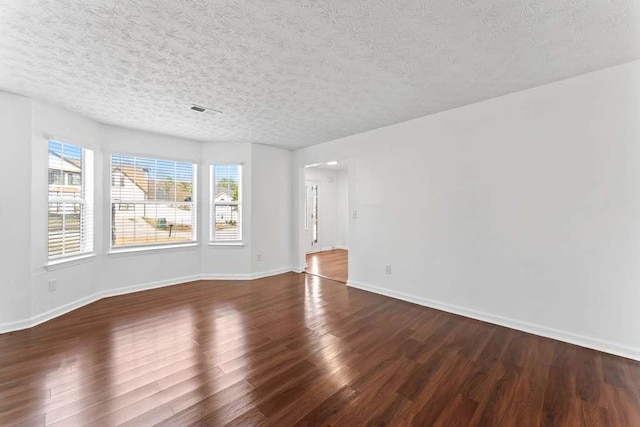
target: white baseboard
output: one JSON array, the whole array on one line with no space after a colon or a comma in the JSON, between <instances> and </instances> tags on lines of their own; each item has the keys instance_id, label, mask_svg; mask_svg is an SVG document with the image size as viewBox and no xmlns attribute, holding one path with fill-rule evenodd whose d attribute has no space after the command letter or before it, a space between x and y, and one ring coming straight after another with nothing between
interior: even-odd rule
<instances>
[{"instance_id":1,"label":"white baseboard","mask_svg":"<svg viewBox=\"0 0 640 427\"><path fill-rule=\"evenodd\" d=\"M46 311L31 318L18 321L0 324L0 334L17 331L33 327L52 319L56 318L81 307L92 303L102 298L101 293L96 293L69 303L59 307Z\"/></svg>"},{"instance_id":2,"label":"white baseboard","mask_svg":"<svg viewBox=\"0 0 640 427\"><path fill-rule=\"evenodd\" d=\"M266 271L253 273L251 276L251 280L253 280L281 274L287 273L296 270L292 267L281 267L283 268L274 269Z\"/></svg>"},{"instance_id":3,"label":"white baseboard","mask_svg":"<svg viewBox=\"0 0 640 427\"><path fill-rule=\"evenodd\" d=\"M555 329L523 321L512 319L454 305L374 286L355 281L347 280L347 286L405 301L474 319L541 336L608 353L640 361L640 349L627 346L620 344Z\"/></svg>"},{"instance_id":4,"label":"white baseboard","mask_svg":"<svg viewBox=\"0 0 640 427\"><path fill-rule=\"evenodd\" d=\"M92 295L85 297L64 305L34 316L30 319L23 321L24 326L19 329L23 329L33 327L50 320L97 301L103 298L101 291ZM10 332L4 330L4 324L0 328L0 332ZM18 329L14 329L11 331L18 330Z\"/></svg>"},{"instance_id":5,"label":"white baseboard","mask_svg":"<svg viewBox=\"0 0 640 427\"><path fill-rule=\"evenodd\" d=\"M199 277L199 280L233 280L238 281L253 280L257 279L285 273L293 271L298 272L295 268L291 267L281 267L281 268L247 274L204 274Z\"/></svg>"},{"instance_id":6,"label":"white baseboard","mask_svg":"<svg viewBox=\"0 0 640 427\"><path fill-rule=\"evenodd\" d=\"M0 324L0 334L30 328L97 301L104 298L170 286L180 284L201 280L251 280L285 273L295 270L289 266L277 269L250 274L210 275L192 275L173 279L149 282L143 284L100 291L88 296L36 315L30 318L17 321Z\"/></svg>"},{"instance_id":7,"label":"white baseboard","mask_svg":"<svg viewBox=\"0 0 640 427\"><path fill-rule=\"evenodd\" d=\"M22 320L7 322L0 324L0 334L17 331L31 327L31 319L25 319L27 320Z\"/></svg>"},{"instance_id":8,"label":"white baseboard","mask_svg":"<svg viewBox=\"0 0 640 427\"><path fill-rule=\"evenodd\" d=\"M252 274L204 274L199 277L199 280L212 280L233 281L237 281L252 280Z\"/></svg>"},{"instance_id":9,"label":"white baseboard","mask_svg":"<svg viewBox=\"0 0 640 427\"><path fill-rule=\"evenodd\" d=\"M99 299L109 297L128 294L131 293L171 286L200 280L201 275L191 275L173 279L150 282L145 284L106 290L101 292Z\"/></svg>"},{"instance_id":10,"label":"white baseboard","mask_svg":"<svg viewBox=\"0 0 640 427\"><path fill-rule=\"evenodd\" d=\"M334 246L324 247L316 249L314 249L311 251L306 252L306 254L318 253L319 252L330 251L336 249L341 249L348 250L347 247L341 246L337 245L339 246Z\"/></svg>"},{"instance_id":11,"label":"white baseboard","mask_svg":"<svg viewBox=\"0 0 640 427\"><path fill-rule=\"evenodd\" d=\"M44 312L36 315L30 318L19 321L0 324L0 333L11 332L36 326L79 308L97 301L103 298L120 295L184 283L197 280L201 277L198 275L194 275L174 279L150 282L144 284L100 291L93 294Z\"/></svg>"}]
</instances>

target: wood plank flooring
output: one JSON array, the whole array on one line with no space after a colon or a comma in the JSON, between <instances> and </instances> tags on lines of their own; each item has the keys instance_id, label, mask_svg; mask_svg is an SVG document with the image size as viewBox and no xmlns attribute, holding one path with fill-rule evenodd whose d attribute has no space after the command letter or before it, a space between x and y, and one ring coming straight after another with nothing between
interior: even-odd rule
<instances>
[{"instance_id":1,"label":"wood plank flooring","mask_svg":"<svg viewBox=\"0 0 640 427\"><path fill-rule=\"evenodd\" d=\"M0 336L0 425L240 425L309 426L313 425L528 426L640 426L640 363L349 288L341 283L309 275L291 273L248 282L203 281L105 299L34 328Z\"/></svg>"},{"instance_id":2,"label":"wood plank flooring","mask_svg":"<svg viewBox=\"0 0 640 427\"><path fill-rule=\"evenodd\" d=\"M341 249L336 249L332 250L306 254L306 260L307 266L306 271L307 273L316 275L345 283L347 282L348 274L348 251Z\"/></svg>"}]
</instances>

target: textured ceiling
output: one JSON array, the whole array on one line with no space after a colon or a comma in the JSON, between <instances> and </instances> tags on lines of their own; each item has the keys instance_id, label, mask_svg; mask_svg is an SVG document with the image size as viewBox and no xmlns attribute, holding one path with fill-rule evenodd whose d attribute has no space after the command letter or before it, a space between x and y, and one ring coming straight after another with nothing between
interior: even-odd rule
<instances>
[{"instance_id":1,"label":"textured ceiling","mask_svg":"<svg viewBox=\"0 0 640 427\"><path fill-rule=\"evenodd\" d=\"M293 148L321 142L448 109L640 58L640 2L629 0L279 0L224 1L220 0L0 0L0 89L44 99L106 123L211 141L254 142ZM188 109L194 103L224 111L218 117L195 113Z\"/></svg>"}]
</instances>

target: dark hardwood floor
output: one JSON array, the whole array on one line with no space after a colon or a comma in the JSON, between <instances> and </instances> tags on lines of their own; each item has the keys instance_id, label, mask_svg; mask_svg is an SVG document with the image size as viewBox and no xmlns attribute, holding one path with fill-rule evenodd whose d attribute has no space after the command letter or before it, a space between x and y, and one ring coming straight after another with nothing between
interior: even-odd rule
<instances>
[{"instance_id":1,"label":"dark hardwood floor","mask_svg":"<svg viewBox=\"0 0 640 427\"><path fill-rule=\"evenodd\" d=\"M347 282L348 274L348 251L341 249L336 249L332 250L306 254L306 260L307 266L306 271L307 273L316 275L345 283Z\"/></svg>"},{"instance_id":2,"label":"dark hardwood floor","mask_svg":"<svg viewBox=\"0 0 640 427\"><path fill-rule=\"evenodd\" d=\"M203 281L105 299L34 328L0 336L0 425L190 425L304 425L537 426L640 426L640 363L633 361L364 292L316 276L290 273L248 282L221 282Z\"/></svg>"}]
</instances>

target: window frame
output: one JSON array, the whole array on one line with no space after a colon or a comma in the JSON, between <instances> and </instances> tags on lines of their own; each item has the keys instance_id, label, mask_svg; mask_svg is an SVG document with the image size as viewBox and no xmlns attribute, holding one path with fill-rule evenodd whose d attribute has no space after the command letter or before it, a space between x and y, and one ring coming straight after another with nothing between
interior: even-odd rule
<instances>
[{"instance_id":1,"label":"window frame","mask_svg":"<svg viewBox=\"0 0 640 427\"><path fill-rule=\"evenodd\" d=\"M243 214L243 162L217 162L209 165L209 214L208 218L209 226L209 245L243 245L243 228L244 223ZM238 166L238 200L226 202L215 202L215 166ZM216 206L237 206L238 210L238 239L215 239L215 222Z\"/></svg>"},{"instance_id":2,"label":"window frame","mask_svg":"<svg viewBox=\"0 0 640 427\"><path fill-rule=\"evenodd\" d=\"M83 144L68 141L63 138L48 137L46 141L47 163L47 192L46 211L45 256L47 268L77 260L94 256L95 248L94 230L95 226L95 161L94 150ZM80 250L74 252L50 255L50 217L50 204L81 204L80 229ZM50 179L49 158L51 154L51 142L80 149L82 153L80 179L81 197L72 197L61 195L51 197L50 186L67 186L76 184L65 184L65 170L52 170L59 172L59 183L49 183Z\"/></svg>"},{"instance_id":3,"label":"window frame","mask_svg":"<svg viewBox=\"0 0 640 427\"><path fill-rule=\"evenodd\" d=\"M164 157L161 156L136 153L118 152L109 153L108 183L110 184L108 191L107 207L108 211L106 228L107 232L106 238L108 246L108 254L114 254L144 252L159 250L171 250L176 248L197 246L199 241L198 236L198 199L197 195L198 189L198 162L193 160ZM190 202L182 202L166 200L141 200L129 199L113 200L113 188L121 188L123 178L114 182L113 174L113 160L114 156L128 157L148 160L168 162L184 163L192 165L192 193ZM120 205L161 205L171 203L191 204L192 225L192 240L184 241L122 245L115 246L113 240L113 216L114 212L113 207L114 203L117 205L115 211L118 212L125 211L120 209Z\"/></svg>"}]
</instances>

